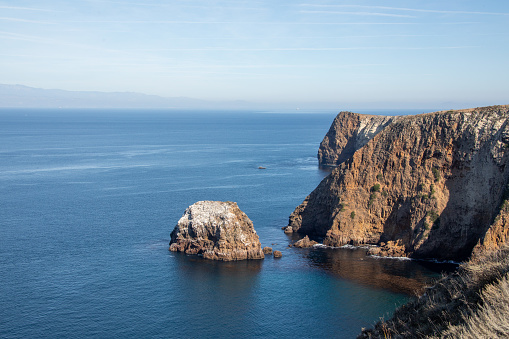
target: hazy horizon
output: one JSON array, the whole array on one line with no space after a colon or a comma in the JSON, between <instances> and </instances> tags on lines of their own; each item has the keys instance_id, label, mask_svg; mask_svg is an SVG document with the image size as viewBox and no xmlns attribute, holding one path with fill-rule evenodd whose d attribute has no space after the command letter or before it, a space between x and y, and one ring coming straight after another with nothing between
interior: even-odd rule
<instances>
[{"instance_id":1,"label":"hazy horizon","mask_svg":"<svg viewBox=\"0 0 509 339\"><path fill-rule=\"evenodd\" d=\"M354 111L359 113L388 114L392 115L425 113L447 109L458 109L470 107L459 107L453 103L445 103L441 106L430 107L422 106L407 107L399 105L386 106L378 103L361 104L353 105L322 102L294 103L259 103L240 100L229 101L205 100L183 97L165 97L132 92L69 91L58 89L44 89L18 85L0 84L0 109L21 108L47 109L52 108L79 109L84 108L111 109L173 109L196 110L228 110L253 111L281 113L295 113Z\"/></svg>"},{"instance_id":2,"label":"hazy horizon","mask_svg":"<svg viewBox=\"0 0 509 339\"><path fill-rule=\"evenodd\" d=\"M268 1L155 1L148 2L83 0L70 2L21 0L0 2L0 38L2 45L0 83L46 89L95 92L129 92L171 98L180 97L219 102L244 101L255 105L301 107L314 106L347 108L423 108L452 109L508 103L509 86L506 80L509 75L506 59L509 51L509 3L500 1L415 1L410 5L403 1L365 2L341 1L274 2Z\"/></svg>"}]
</instances>

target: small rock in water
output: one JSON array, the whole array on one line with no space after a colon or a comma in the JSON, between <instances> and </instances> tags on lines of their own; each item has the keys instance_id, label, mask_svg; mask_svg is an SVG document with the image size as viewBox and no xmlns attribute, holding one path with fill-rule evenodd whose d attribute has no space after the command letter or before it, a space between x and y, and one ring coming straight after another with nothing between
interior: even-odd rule
<instances>
[{"instance_id":1,"label":"small rock in water","mask_svg":"<svg viewBox=\"0 0 509 339\"><path fill-rule=\"evenodd\" d=\"M273 252L274 259L275 258L280 258L282 257L282 253L280 251L276 250Z\"/></svg>"},{"instance_id":2,"label":"small rock in water","mask_svg":"<svg viewBox=\"0 0 509 339\"><path fill-rule=\"evenodd\" d=\"M312 240L311 241L307 235L306 236L293 244L293 247L302 248L306 248L314 246L316 244L318 244L318 242Z\"/></svg>"},{"instance_id":3,"label":"small rock in water","mask_svg":"<svg viewBox=\"0 0 509 339\"><path fill-rule=\"evenodd\" d=\"M382 242L379 246L369 248L368 253L370 255L385 257L406 257L407 255L405 252L405 247L400 239L396 241L389 241L386 243Z\"/></svg>"},{"instance_id":4,"label":"small rock in water","mask_svg":"<svg viewBox=\"0 0 509 339\"><path fill-rule=\"evenodd\" d=\"M271 254L272 252L272 248L270 247L264 247L263 249L263 253L266 254Z\"/></svg>"},{"instance_id":5,"label":"small rock in water","mask_svg":"<svg viewBox=\"0 0 509 339\"><path fill-rule=\"evenodd\" d=\"M290 226L285 226L287 227L283 227L284 233L289 234L293 233L293 228Z\"/></svg>"}]
</instances>

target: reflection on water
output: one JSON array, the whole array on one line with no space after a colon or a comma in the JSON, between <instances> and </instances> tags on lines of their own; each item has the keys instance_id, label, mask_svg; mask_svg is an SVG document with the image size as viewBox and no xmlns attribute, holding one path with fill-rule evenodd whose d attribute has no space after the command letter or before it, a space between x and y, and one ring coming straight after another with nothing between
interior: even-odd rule
<instances>
[{"instance_id":1,"label":"reflection on water","mask_svg":"<svg viewBox=\"0 0 509 339\"><path fill-rule=\"evenodd\" d=\"M439 277L441 272L448 272L455 269L455 265L447 264L440 264L399 259L375 258L366 255L366 250L361 248L341 248L337 249L325 248L304 249L302 254L309 260L311 265L326 270L343 279L347 279L366 286L389 290L393 292L411 295L420 294L426 286L432 283L435 278Z\"/></svg>"},{"instance_id":2,"label":"reflection on water","mask_svg":"<svg viewBox=\"0 0 509 339\"><path fill-rule=\"evenodd\" d=\"M195 277L204 278L214 276L218 276L230 279L237 279L251 278L259 273L263 264L263 260L222 261L209 260L197 255L188 255L181 253L175 252L170 254L173 255L178 266L179 271L185 274L188 274L190 278Z\"/></svg>"},{"instance_id":3,"label":"reflection on water","mask_svg":"<svg viewBox=\"0 0 509 339\"><path fill-rule=\"evenodd\" d=\"M236 333L241 333L251 315L251 311L255 306L256 300L255 296L263 260L247 260L232 262L226 262L209 260L196 256L189 256L182 253L173 253L174 271L174 286L179 289L174 296L173 307L168 308L168 313L178 309L178 315L173 316L175 323L186 323L186 326L175 327L172 337L200 337L195 333L203 333L203 337L217 336L222 337L234 337Z\"/></svg>"},{"instance_id":4,"label":"reflection on water","mask_svg":"<svg viewBox=\"0 0 509 339\"><path fill-rule=\"evenodd\" d=\"M233 295L237 294L242 295L251 290L257 281L263 264L263 260L247 260L226 262L204 259L202 257L180 253L174 253L174 258L179 276L187 290L192 294L204 292L203 298L211 298L216 299L218 295Z\"/></svg>"}]
</instances>

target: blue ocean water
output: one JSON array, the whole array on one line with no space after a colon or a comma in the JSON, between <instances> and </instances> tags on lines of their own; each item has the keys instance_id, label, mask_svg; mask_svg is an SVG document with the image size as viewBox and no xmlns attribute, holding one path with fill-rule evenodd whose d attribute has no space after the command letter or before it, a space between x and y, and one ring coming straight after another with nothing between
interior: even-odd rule
<instances>
[{"instance_id":1,"label":"blue ocean water","mask_svg":"<svg viewBox=\"0 0 509 339\"><path fill-rule=\"evenodd\" d=\"M286 114L245 112L144 111L96 110L0 110L0 302L0 338L54 337L93 338L200 338L305 337L352 338L364 327L369 327L381 317L388 315L443 268L424 263L366 257L364 249L287 248L293 240L281 231L291 213L328 173L318 168L316 157L318 146L337 112L314 114ZM253 222L263 246L270 246L283 252L283 259L223 263L167 251L170 233L187 206L199 200L234 200Z\"/></svg>"}]
</instances>

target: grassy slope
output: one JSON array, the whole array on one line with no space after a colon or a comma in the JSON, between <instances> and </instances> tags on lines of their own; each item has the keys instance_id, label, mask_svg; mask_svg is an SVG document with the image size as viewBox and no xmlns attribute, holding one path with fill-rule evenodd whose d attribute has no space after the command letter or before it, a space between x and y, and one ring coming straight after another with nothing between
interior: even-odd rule
<instances>
[{"instance_id":1,"label":"grassy slope","mask_svg":"<svg viewBox=\"0 0 509 339\"><path fill-rule=\"evenodd\" d=\"M364 330L357 338L505 338L509 336L509 246L498 251L479 256L460 266L457 272L443 277L423 295L396 310L391 320L378 322L373 329Z\"/></svg>"}]
</instances>

